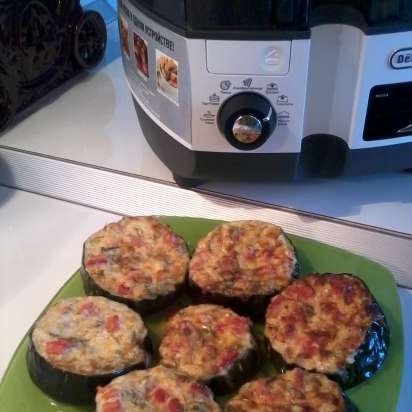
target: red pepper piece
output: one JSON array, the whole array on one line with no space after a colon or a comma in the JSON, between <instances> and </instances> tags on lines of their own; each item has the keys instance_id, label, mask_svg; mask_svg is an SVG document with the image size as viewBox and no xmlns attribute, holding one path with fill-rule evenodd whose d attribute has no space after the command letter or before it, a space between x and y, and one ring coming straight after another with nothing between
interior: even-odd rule
<instances>
[{"instance_id":1,"label":"red pepper piece","mask_svg":"<svg viewBox=\"0 0 412 412\"><path fill-rule=\"evenodd\" d=\"M121 404L119 400L117 400L113 401L107 402L103 404L103 412L117 412L121 410Z\"/></svg>"},{"instance_id":2,"label":"red pepper piece","mask_svg":"<svg viewBox=\"0 0 412 412\"><path fill-rule=\"evenodd\" d=\"M123 284L120 284L117 289L117 292L120 294L125 295L129 293L130 291L130 287L127 286Z\"/></svg>"},{"instance_id":3,"label":"red pepper piece","mask_svg":"<svg viewBox=\"0 0 412 412\"><path fill-rule=\"evenodd\" d=\"M116 331L120 328L120 320L118 315L114 315L107 317L105 320L105 326L106 330L110 333L112 333Z\"/></svg>"},{"instance_id":4,"label":"red pepper piece","mask_svg":"<svg viewBox=\"0 0 412 412\"><path fill-rule=\"evenodd\" d=\"M168 403L168 408L169 412L182 412L184 411L183 407L180 402L177 398L172 398Z\"/></svg>"},{"instance_id":5,"label":"red pepper piece","mask_svg":"<svg viewBox=\"0 0 412 412\"><path fill-rule=\"evenodd\" d=\"M47 342L46 346L46 350L47 354L52 355L60 355L64 353L64 352L72 347L72 342L67 339L62 338L58 338L58 339L51 341Z\"/></svg>"},{"instance_id":6,"label":"red pepper piece","mask_svg":"<svg viewBox=\"0 0 412 412\"><path fill-rule=\"evenodd\" d=\"M97 255L99 256L93 256L88 259L85 264L87 266L93 266L97 265L106 264L107 263L107 259L106 257L102 255Z\"/></svg>"},{"instance_id":7,"label":"red pepper piece","mask_svg":"<svg viewBox=\"0 0 412 412\"><path fill-rule=\"evenodd\" d=\"M153 393L153 396L156 401L160 403L164 403L166 400L168 396L165 390L161 388L157 388Z\"/></svg>"}]
</instances>

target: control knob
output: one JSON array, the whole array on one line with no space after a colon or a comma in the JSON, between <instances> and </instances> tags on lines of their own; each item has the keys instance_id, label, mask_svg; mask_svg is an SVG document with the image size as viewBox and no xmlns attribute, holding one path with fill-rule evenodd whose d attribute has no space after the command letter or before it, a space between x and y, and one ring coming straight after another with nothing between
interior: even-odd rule
<instances>
[{"instance_id":1,"label":"control knob","mask_svg":"<svg viewBox=\"0 0 412 412\"><path fill-rule=\"evenodd\" d=\"M264 97L256 93L247 92L237 94L227 100L221 108L218 114L218 126L220 131L233 146L242 150L252 150L262 145L269 137L273 132L276 126L277 117L276 112L268 100Z\"/></svg>"}]
</instances>

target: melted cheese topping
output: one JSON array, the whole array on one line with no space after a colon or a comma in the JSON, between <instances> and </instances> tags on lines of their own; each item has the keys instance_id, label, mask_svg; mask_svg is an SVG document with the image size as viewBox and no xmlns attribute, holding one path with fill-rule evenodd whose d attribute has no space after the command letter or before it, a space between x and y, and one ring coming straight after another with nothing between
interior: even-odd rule
<instances>
[{"instance_id":1,"label":"melted cheese topping","mask_svg":"<svg viewBox=\"0 0 412 412\"><path fill-rule=\"evenodd\" d=\"M204 238L200 240L190 263L189 274L192 281L205 292L217 293L222 295L236 297L247 297L255 295L271 295L287 286L290 282L296 266L296 257L292 246L280 228L268 223L257 221L241 221L222 224L211 232Z\"/></svg>"},{"instance_id":2,"label":"melted cheese topping","mask_svg":"<svg viewBox=\"0 0 412 412\"><path fill-rule=\"evenodd\" d=\"M107 386L103 388L99 388L96 398L97 412L151 412L155 411L174 412L220 412L220 407L214 402L212 392L205 386L186 376L177 373L162 366L158 366L152 369L141 371L135 371L115 379Z\"/></svg>"},{"instance_id":3,"label":"melted cheese topping","mask_svg":"<svg viewBox=\"0 0 412 412\"><path fill-rule=\"evenodd\" d=\"M326 274L324 275L310 275L293 283L278 295L273 298L267 310L266 319L265 334L271 345L284 359L288 364L295 364L309 370L314 370L325 373L339 373L350 363L354 363L354 356L358 348L364 341L368 328L377 315L373 297L362 282L354 276L343 274Z\"/></svg>"},{"instance_id":4,"label":"melted cheese topping","mask_svg":"<svg viewBox=\"0 0 412 412\"><path fill-rule=\"evenodd\" d=\"M259 379L242 386L238 394L227 403L225 412L248 412L252 411L257 412L345 412L345 406L343 397L338 385L325 376L320 374L307 372L298 368L296 368L285 373L269 379Z\"/></svg>"},{"instance_id":5,"label":"melted cheese topping","mask_svg":"<svg viewBox=\"0 0 412 412\"><path fill-rule=\"evenodd\" d=\"M102 288L114 295L137 300L151 299L172 293L176 290L176 286L184 282L189 262L189 253L184 240L172 232L170 228L152 217L125 217L117 223L108 224L101 230L89 237L85 243L84 249L83 266L95 282Z\"/></svg>"},{"instance_id":6,"label":"melted cheese topping","mask_svg":"<svg viewBox=\"0 0 412 412\"><path fill-rule=\"evenodd\" d=\"M184 308L169 320L159 350L161 357L161 363L202 381L207 381L218 375L223 375L236 363L247 355L249 351L256 346L250 330L251 324L250 319L238 315L229 309L216 305L204 304Z\"/></svg>"},{"instance_id":7,"label":"melted cheese topping","mask_svg":"<svg viewBox=\"0 0 412 412\"><path fill-rule=\"evenodd\" d=\"M142 344L147 335L147 331L140 316L125 305L114 302L102 297L79 297L63 300L52 307L36 322L32 335L32 339L37 352L50 363L54 366L65 371L83 375L98 375L108 373L147 361L147 354L142 348Z\"/></svg>"}]
</instances>

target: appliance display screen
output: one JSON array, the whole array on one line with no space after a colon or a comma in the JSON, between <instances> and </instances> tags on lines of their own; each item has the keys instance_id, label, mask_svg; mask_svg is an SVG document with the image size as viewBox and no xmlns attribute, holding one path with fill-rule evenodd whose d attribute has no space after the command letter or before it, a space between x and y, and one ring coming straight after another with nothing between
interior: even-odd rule
<instances>
[{"instance_id":1,"label":"appliance display screen","mask_svg":"<svg viewBox=\"0 0 412 412\"><path fill-rule=\"evenodd\" d=\"M376 86L371 90L370 94L363 139L367 141L393 138L412 135L412 82L402 83Z\"/></svg>"}]
</instances>

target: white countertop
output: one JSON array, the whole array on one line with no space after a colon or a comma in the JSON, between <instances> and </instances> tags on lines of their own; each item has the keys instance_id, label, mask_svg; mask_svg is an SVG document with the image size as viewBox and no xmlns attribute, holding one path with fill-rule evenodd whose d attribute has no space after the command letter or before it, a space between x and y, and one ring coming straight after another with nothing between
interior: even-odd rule
<instances>
[{"instance_id":1,"label":"white countertop","mask_svg":"<svg viewBox=\"0 0 412 412\"><path fill-rule=\"evenodd\" d=\"M119 217L109 213L0 186L0 225L2 232L0 239L0 258L1 266L0 289L0 328L3 332L0 341L0 377L4 371L16 347L24 335L45 306L63 284L79 268L83 241L87 236L107 222L115 220ZM398 412L408 412L412 403L411 378L412 352L407 349L412 347L412 290L398 288L399 292L404 320L405 346L404 374L398 408ZM9 411L13 412L27 412L25 411Z\"/></svg>"},{"instance_id":2,"label":"white countertop","mask_svg":"<svg viewBox=\"0 0 412 412\"><path fill-rule=\"evenodd\" d=\"M172 175L151 150L140 129L129 92L127 88L119 55L116 23L109 24L109 52L100 68L88 76L80 76L64 94L59 92L39 109L0 137L0 146L82 163L133 175L172 182ZM202 189L228 194L238 197L315 213L405 233L412 234L412 173L405 172L337 179L320 179L297 183L258 183L210 182L203 185Z\"/></svg>"}]
</instances>

